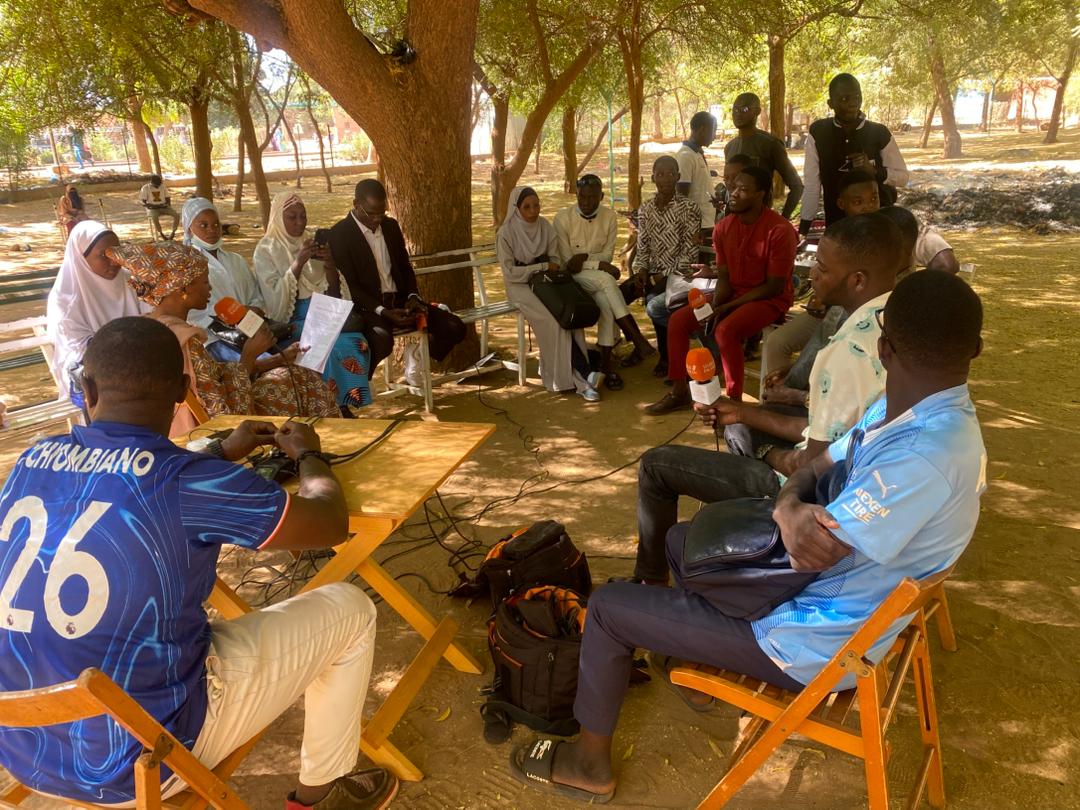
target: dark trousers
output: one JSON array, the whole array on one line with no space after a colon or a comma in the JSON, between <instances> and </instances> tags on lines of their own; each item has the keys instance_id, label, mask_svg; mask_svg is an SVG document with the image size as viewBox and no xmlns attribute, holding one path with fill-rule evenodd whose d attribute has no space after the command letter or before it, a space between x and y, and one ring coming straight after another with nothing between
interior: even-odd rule
<instances>
[{"instance_id":1,"label":"dark trousers","mask_svg":"<svg viewBox=\"0 0 1080 810\"><path fill-rule=\"evenodd\" d=\"M705 449L674 445L666 445L649 450L642 458L639 467L637 511L639 528L639 540L634 577L652 580L664 580L668 573L665 545L666 534L677 521L679 496L688 496L707 503L734 498L776 496L780 487L777 476L769 465L756 459Z\"/></svg>"},{"instance_id":2,"label":"dark trousers","mask_svg":"<svg viewBox=\"0 0 1080 810\"><path fill-rule=\"evenodd\" d=\"M573 714L585 730L602 735L613 735L627 687L635 648L745 674L791 691L799 691L803 686L787 675L762 651L755 638L750 621L732 618L715 608L701 596L683 588L678 581L673 589L619 581L603 586L590 595L584 636L580 654L578 687ZM687 524L681 524L670 531L670 554L680 556ZM672 556L673 567L678 567L678 556Z\"/></svg>"},{"instance_id":3,"label":"dark trousers","mask_svg":"<svg viewBox=\"0 0 1080 810\"><path fill-rule=\"evenodd\" d=\"M663 318L654 317L657 309L647 306L656 298L665 297L667 278L663 276L652 276L650 286L642 293L634 282L632 274L631 278L621 283L619 287L627 306L639 298L645 298L646 309L654 328L659 354L662 361L667 358L667 316L666 311Z\"/></svg>"},{"instance_id":4,"label":"dark trousers","mask_svg":"<svg viewBox=\"0 0 1080 810\"><path fill-rule=\"evenodd\" d=\"M467 327L457 316L436 306L427 305L427 327L430 354L433 360L438 361L445 359L453 348L465 338ZM393 348L394 328L388 320L372 312L365 312L363 333L367 339L371 353L371 361L368 375L370 379L379 363L392 353ZM404 306L402 301L398 306Z\"/></svg>"}]
</instances>

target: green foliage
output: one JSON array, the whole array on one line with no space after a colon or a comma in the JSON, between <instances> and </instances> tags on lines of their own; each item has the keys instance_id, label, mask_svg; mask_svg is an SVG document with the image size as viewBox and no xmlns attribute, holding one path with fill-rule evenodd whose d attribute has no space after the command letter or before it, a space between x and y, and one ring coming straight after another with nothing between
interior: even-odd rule
<instances>
[{"instance_id":1,"label":"green foliage","mask_svg":"<svg viewBox=\"0 0 1080 810\"><path fill-rule=\"evenodd\" d=\"M160 158L163 171L174 174L183 174L189 172L192 164L192 155L190 146L175 135L169 135L161 140L158 145Z\"/></svg>"},{"instance_id":2,"label":"green foliage","mask_svg":"<svg viewBox=\"0 0 1080 810\"><path fill-rule=\"evenodd\" d=\"M370 141L363 133L355 133L338 147L339 153L346 159L356 163L361 163L365 161L369 153Z\"/></svg>"},{"instance_id":3,"label":"green foliage","mask_svg":"<svg viewBox=\"0 0 1080 810\"><path fill-rule=\"evenodd\" d=\"M95 130L86 134L86 143L90 150L95 161L110 161L123 160L123 144L118 145L105 133Z\"/></svg>"},{"instance_id":4,"label":"green foliage","mask_svg":"<svg viewBox=\"0 0 1080 810\"><path fill-rule=\"evenodd\" d=\"M215 170L219 172L234 172L236 168L236 159L226 157L231 155L236 156L238 148L239 126L230 126L211 130L212 153Z\"/></svg>"}]
</instances>

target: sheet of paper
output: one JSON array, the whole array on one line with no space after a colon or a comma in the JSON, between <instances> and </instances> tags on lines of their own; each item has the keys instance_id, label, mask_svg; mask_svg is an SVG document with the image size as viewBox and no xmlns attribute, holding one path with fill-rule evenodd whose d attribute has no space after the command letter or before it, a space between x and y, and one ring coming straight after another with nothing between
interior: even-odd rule
<instances>
[{"instance_id":1,"label":"sheet of paper","mask_svg":"<svg viewBox=\"0 0 1080 810\"><path fill-rule=\"evenodd\" d=\"M324 371L329 354L347 319L352 310L352 305L350 301L333 298L324 294L314 293L312 297L300 339L301 352L297 360L297 365L320 373Z\"/></svg>"}]
</instances>

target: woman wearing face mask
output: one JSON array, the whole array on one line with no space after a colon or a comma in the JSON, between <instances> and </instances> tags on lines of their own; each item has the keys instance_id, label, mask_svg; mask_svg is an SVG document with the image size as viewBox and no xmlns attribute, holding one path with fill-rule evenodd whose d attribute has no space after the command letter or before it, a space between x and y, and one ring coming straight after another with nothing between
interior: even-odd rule
<instances>
[{"instance_id":1,"label":"woman wearing face mask","mask_svg":"<svg viewBox=\"0 0 1080 810\"><path fill-rule=\"evenodd\" d=\"M497 234L497 257L503 273L508 298L516 303L536 335L539 344L541 378L546 389L555 392L575 391L589 402L599 401L600 397L596 387L603 375L590 369L583 330L570 331L562 328L554 317L530 288L529 281L534 274L559 269L556 259L559 255L558 238L552 225L540 215L540 200L533 188L523 187L511 191L507 215Z\"/></svg>"},{"instance_id":2,"label":"woman wearing face mask","mask_svg":"<svg viewBox=\"0 0 1080 810\"><path fill-rule=\"evenodd\" d=\"M294 192L284 191L273 198L266 234L256 247L253 259L256 279L269 315L273 320L292 322L296 336L301 334L313 293L350 300L348 285L342 285L328 244L317 244L313 238L305 238L307 215L302 199ZM368 378L370 351L366 338L360 332L344 332L339 335L328 359L323 376L337 400L343 417L352 418L350 407L360 407L370 404L371 396Z\"/></svg>"},{"instance_id":3,"label":"woman wearing face mask","mask_svg":"<svg viewBox=\"0 0 1080 810\"><path fill-rule=\"evenodd\" d=\"M204 198L196 197L186 202L182 210L182 225L184 232L184 244L194 247L207 257L211 294L208 306L204 309L192 311L189 316L190 323L205 330L210 325L216 303L226 296L265 316L266 306L258 284L243 257L222 247L222 229L218 213L213 203ZM225 362L237 362L240 358L239 352L209 334L206 348L215 359ZM292 354L285 358L290 362L296 358L295 344L286 351Z\"/></svg>"},{"instance_id":4,"label":"woman wearing face mask","mask_svg":"<svg viewBox=\"0 0 1080 810\"><path fill-rule=\"evenodd\" d=\"M50 364L54 377L61 381L62 393L70 397L70 368L80 361L93 334L112 319L141 314L145 309L126 283L127 273L105 253L108 248L120 245L115 233L99 222L85 219L74 226L67 242L62 264L48 298L47 307L48 333L53 343L53 355Z\"/></svg>"}]
</instances>

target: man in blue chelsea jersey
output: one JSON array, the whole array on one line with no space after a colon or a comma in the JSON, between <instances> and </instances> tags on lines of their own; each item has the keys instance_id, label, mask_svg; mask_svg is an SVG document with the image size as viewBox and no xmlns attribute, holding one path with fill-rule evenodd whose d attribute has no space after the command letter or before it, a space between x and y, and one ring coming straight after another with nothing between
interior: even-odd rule
<instances>
[{"instance_id":1,"label":"man in blue chelsea jersey","mask_svg":"<svg viewBox=\"0 0 1080 810\"><path fill-rule=\"evenodd\" d=\"M298 787L285 801L286 809L384 808L395 796L398 781L381 768L356 771L362 710L372 663L376 610L362 590L346 582L325 586L231 621L209 623L203 606L213 587L219 549L226 543L251 549L298 550L335 546L347 537L348 515L344 497L311 426L247 421L205 454L176 447L167 437L175 405L184 400L188 385L180 346L170 329L149 318L120 318L99 329L85 354L83 383L92 424L39 442L22 454L0 494L0 691L33 689L71 680L87 667L101 668L210 768L305 696L305 722ZM0 728L0 764L29 788L55 796L106 805L130 804L134 796L133 764L143 747L108 717L26 729ZM300 484L295 496L236 463L260 445L276 445L298 463ZM163 795L178 793L185 785L163 767Z\"/></svg>"}]
</instances>

